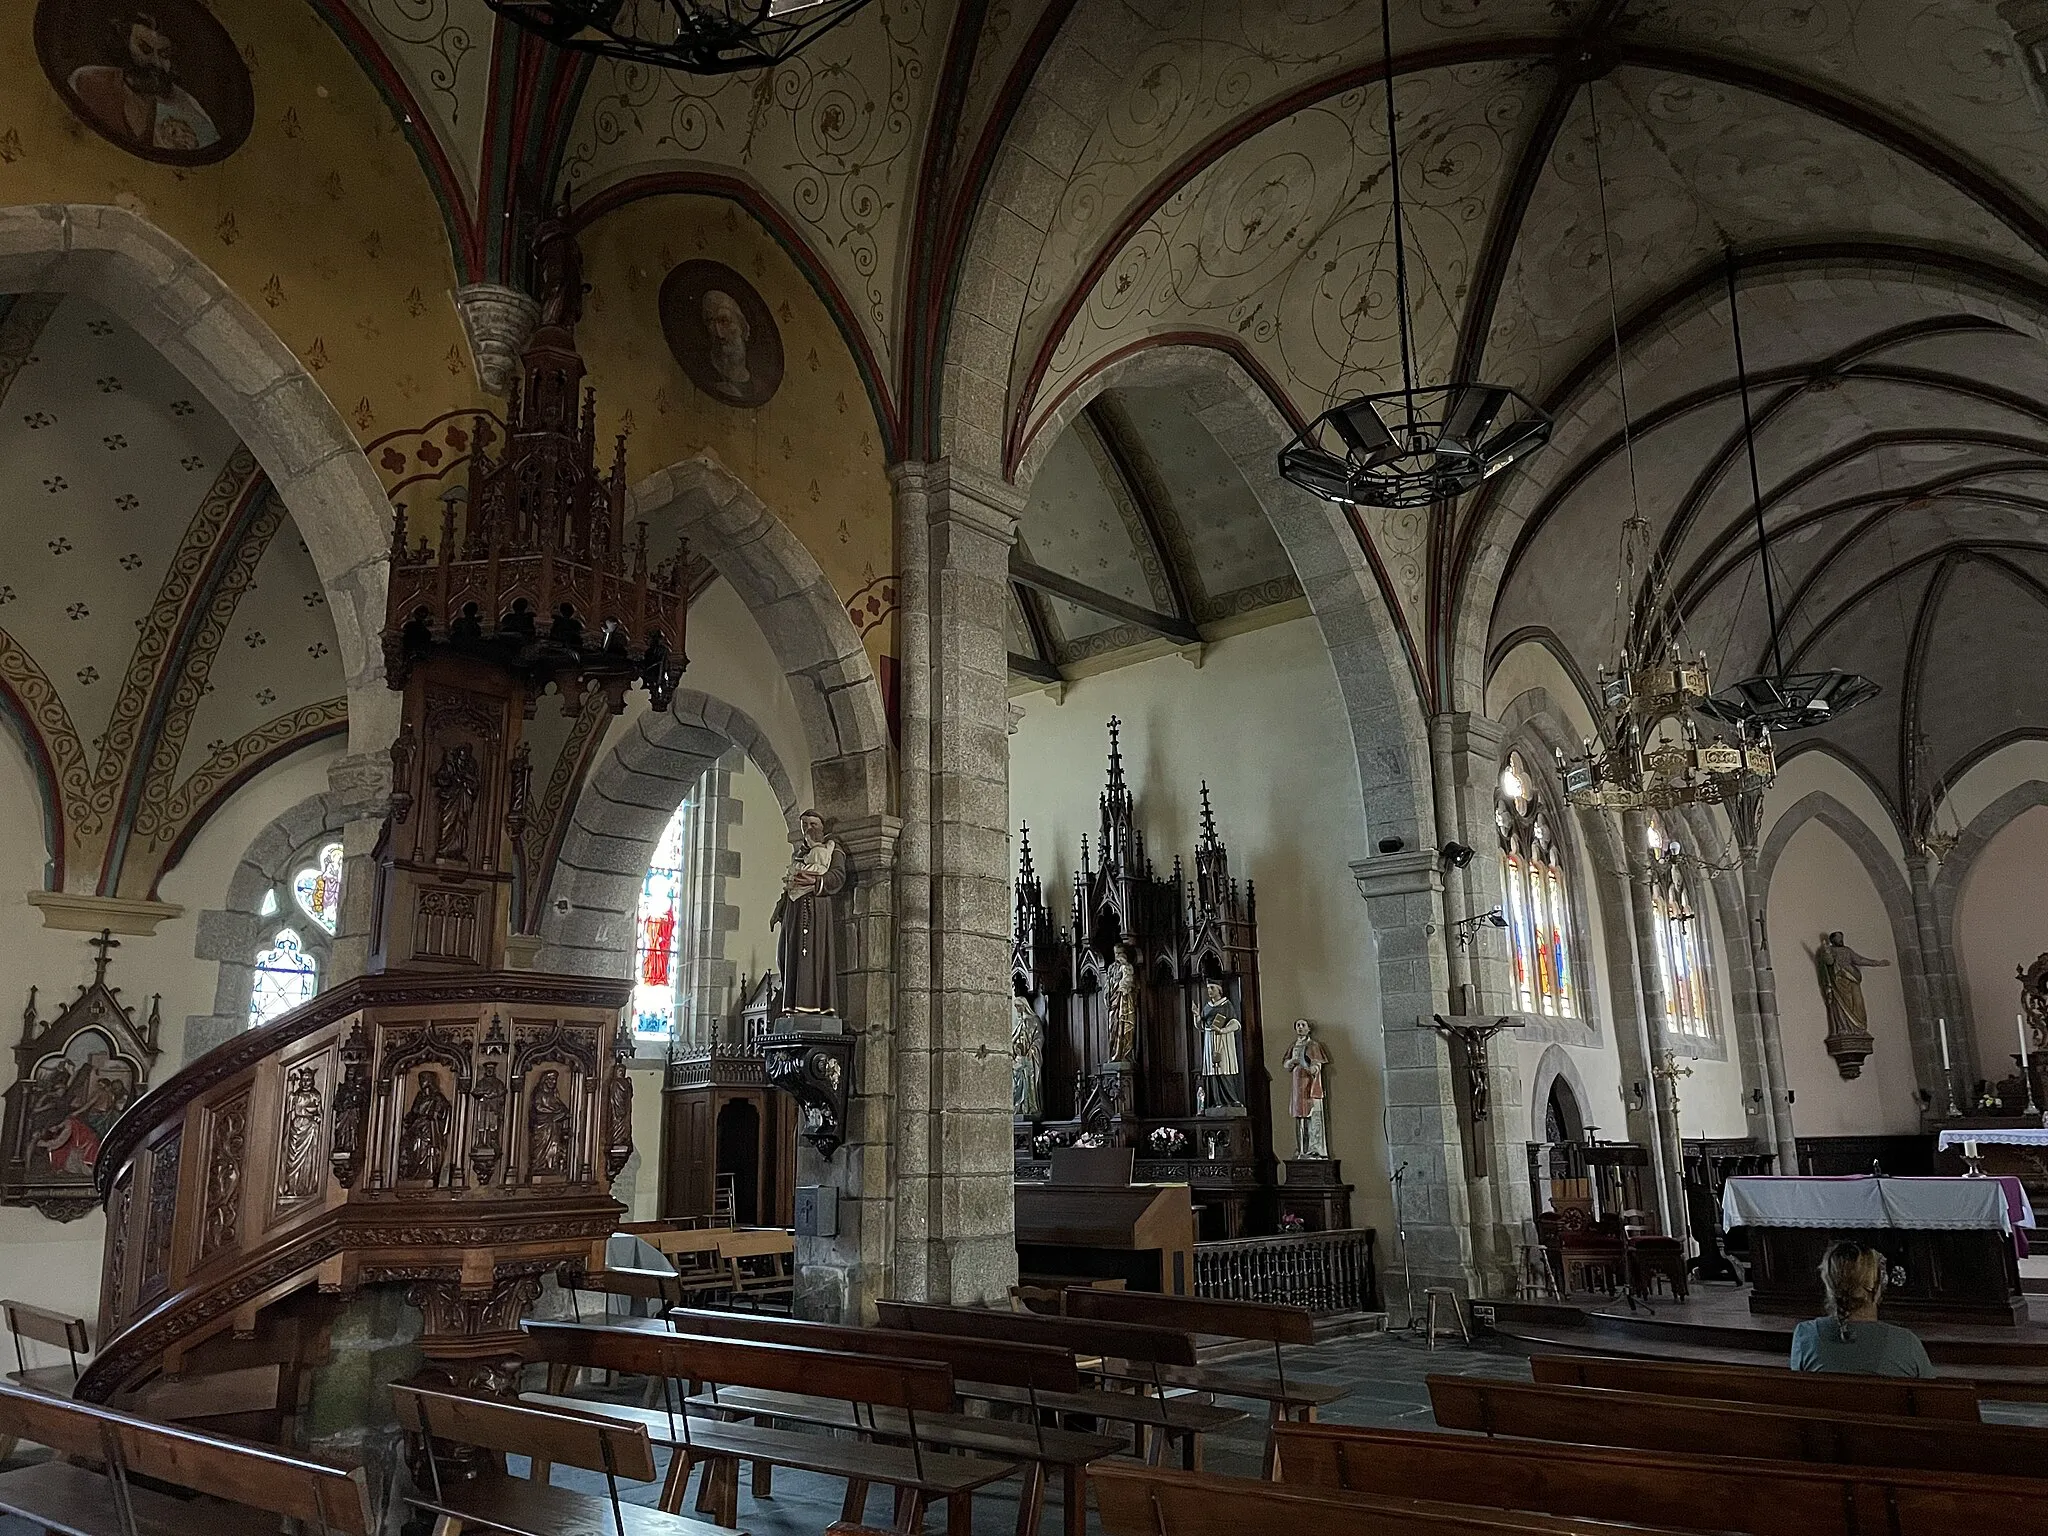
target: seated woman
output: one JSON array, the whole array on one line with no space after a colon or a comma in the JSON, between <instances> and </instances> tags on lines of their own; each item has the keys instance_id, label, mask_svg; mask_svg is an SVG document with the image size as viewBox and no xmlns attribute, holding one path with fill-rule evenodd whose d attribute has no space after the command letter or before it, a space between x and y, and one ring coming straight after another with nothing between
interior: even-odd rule
<instances>
[{"instance_id":1,"label":"seated woman","mask_svg":"<svg viewBox=\"0 0 2048 1536\"><path fill-rule=\"evenodd\" d=\"M1828 1302L1828 1317L1801 1322L1794 1331L1790 1355L1790 1368L1800 1371L1929 1378L1936 1374L1921 1342L1910 1329L1876 1320L1885 1280L1885 1262L1881 1252L1850 1240L1837 1240L1825 1252L1820 1271Z\"/></svg>"}]
</instances>

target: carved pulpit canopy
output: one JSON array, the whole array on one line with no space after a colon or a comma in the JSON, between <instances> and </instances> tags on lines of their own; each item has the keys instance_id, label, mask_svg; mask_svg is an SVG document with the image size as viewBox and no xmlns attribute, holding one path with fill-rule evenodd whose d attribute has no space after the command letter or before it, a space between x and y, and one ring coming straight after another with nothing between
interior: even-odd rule
<instances>
[{"instance_id":1,"label":"carved pulpit canopy","mask_svg":"<svg viewBox=\"0 0 2048 1536\"><path fill-rule=\"evenodd\" d=\"M96 950L94 980L48 1023L39 1020L34 986L30 989L13 1085L6 1092L0 1138L5 1163L0 1163L0 1204L31 1205L55 1221L73 1221L99 1205L93 1179L103 1136L121 1112L147 1088L150 1073L159 1055L160 996L152 996L147 1022L140 1026L106 979L111 953L120 943L106 930L88 944Z\"/></svg>"}]
</instances>

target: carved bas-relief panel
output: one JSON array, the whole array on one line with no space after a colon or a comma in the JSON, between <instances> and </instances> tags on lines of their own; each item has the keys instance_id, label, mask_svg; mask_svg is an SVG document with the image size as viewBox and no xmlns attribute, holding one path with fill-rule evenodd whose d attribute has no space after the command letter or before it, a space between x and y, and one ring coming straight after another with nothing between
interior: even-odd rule
<instances>
[{"instance_id":1,"label":"carved bas-relief panel","mask_svg":"<svg viewBox=\"0 0 2048 1536\"><path fill-rule=\"evenodd\" d=\"M204 1198L201 1217L198 1261L202 1264L235 1245L240 1235L244 1167L248 1156L250 1091L246 1088L209 1110Z\"/></svg>"}]
</instances>

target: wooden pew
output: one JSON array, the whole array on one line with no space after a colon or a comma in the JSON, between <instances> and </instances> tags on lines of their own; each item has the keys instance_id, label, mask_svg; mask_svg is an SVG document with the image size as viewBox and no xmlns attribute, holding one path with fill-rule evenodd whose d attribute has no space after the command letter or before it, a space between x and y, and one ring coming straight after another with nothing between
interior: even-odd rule
<instances>
[{"instance_id":1,"label":"wooden pew","mask_svg":"<svg viewBox=\"0 0 2048 1536\"><path fill-rule=\"evenodd\" d=\"M1449 1504L1306 1491L1259 1481L1117 1464L1098 1468L1092 1481L1104 1536L1505 1536L1509 1533L1544 1533L1548 1536L1616 1536L1655 1529L1532 1513L1516 1513Z\"/></svg>"},{"instance_id":2,"label":"wooden pew","mask_svg":"<svg viewBox=\"0 0 2048 1536\"><path fill-rule=\"evenodd\" d=\"M881 1301L877 1309L882 1326L920 1333L947 1334L1006 1342L1043 1344L1094 1357L1131 1361L1147 1368L1194 1367L1197 1363L1192 1336L1183 1331L1149 1326L973 1308ZM1147 1381L1152 1393L1100 1390L1042 1395L1037 1405L1062 1413L1094 1416L1180 1442L1183 1467L1199 1469L1202 1436L1248 1418L1243 1411L1166 1395L1170 1386L1159 1376ZM1025 1400L1015 1390L976 1384L964 1394L1014 1404Z\"/></svg>"},{"instance_id":3,"label":"wooden pew","mask_svg":"<svg viewBox=\"0 0 2048 1536\"><path fill-rule=\"evenodd\" d=\"M430 1486L407 1497L414 1508L435 1517L434 1536L458 1536L470 1529L528 1536L560 1536L567 1532L614 1531L619 1536L727 1536L699 1521L619 1500L619 1479L650 1483L657 1473L649 1438L642 1427L492 1400L451 1395L395 1384L392 1389L401 1427L428 1445ZM470 1480L443 1479L433 1448L438 1441L531 1458L534 1477L520 1480L498 1471ZM605 1474L607 1498L547 1486L546 1467L559 1463Z\"/></svg>"},{"instance_id":4,"label":"wooden pew","mask_svg":"<svg viewBox=\"0 0 2048 1536\"><path fill-rule=\"evenodd\" d=\"M1978 1386L1973 1382L1795 1372L1784 1366L1744 1366L1561 1355L1538 1355L1531 1359L1533 1377L1538 1384L1598 1387L1679 1397L1893 1416L1981 1422Z\"/></svg>"},{"instance_id":5,"label":"wooden pew","mask_svg":"<svg viewBox=\"0 0 2048 1536\"><path fill-rule=\"evenodd\" d=\"M964 1383L986 1383L1022 1390L1030 1407L1027 1423L956 1413L922 1415L916 1425L928 1444L1038 1464L1043 1478L1057 1470L1062 1482L1065 1536L1082 1536L1086 1528L1085 1472L1089 1464L1128 1448L1125 1437L1047 1427L1036 1407L1042 1395L1079 1392L1083 1385L1072 1352L1047 1346L884 1329L843 1327L784 1318L681 1308L667 1314L676 1331L795 1345L896 1359L938 1361L954 1372L956 1393ZM733 1408L760 1410L761 1415L840 1429L861 1429L859 1415L848 1404L810 1394L800 1396L749 1389L723 1389L717 1401ZM895 1440L908 1436L906 1417L869 1407L866 1426ZM1020 1502L1019 1533L1024 1536L1037 1529L1039 1513ZM756 1495L767 1492L757 1469Z\"/></svg>"},{"instance_id":6,"label":"wooden pew","mask_svg":"<svg viewBox=\"0 0 2048 1536\"><path fill-rule=\"evenodd\" d=\"M254 1445L153 1423L115 1412L12 1387L0 1389L0 1433L47 1447L61 1457L0 1473L0 1512L67 1536L186 1536L197 1531L234 1536L276 1529L280 1518L298 1522L310 1536L368 1536L373 1527L363 1475ZM202 1496L201 1503L130 1482L137 1477Z\"/></svg>"},{"instance_id":7,"label":"wooden pew","mask_svg":"<svg viewBox=\"0 0 2048 1536\"><path fill-rule=\"evenodd\" d=\"M873 1483L897 1489L898 1522L914 1530L928 1500L945 1502L949 1536L970 1536L974 1490L1016 1474L1025 1477L1025 1502L1042 1498L1038 1468L1013 1461L927 1450L921 1423L923 1416L950 1412L955 1404L952 1372L937 1362L886 1360L837 1352L636 1328L604 1328L534 1321L526 1327L532 1355L553 1365L596 1368L657 1379L831 1397L904 1415L910 1445L904 1448L697 1417L686 1402L642 1408L527 1393L521 1401L558 1411L565 1409L640 1426L655 1441L675 1448L659 1507L679 1511L694 1467L706 1466L698 1504L725 1526L736 1520L738 1462L762 1463L846 1479L848 1489L841 1519L858 1521Z\"/></svg>"},{"instance_id":8,"label":"wooden pew","mask_svg":"<svg viewBox=\"0 0 2048 1536\"><path fill-rule=\"evenodd\" d=\"M1065 1316L1173 1328L1189 1332L1271 1343L1275 1375L1262 1377L1203 1367L1164 1367L1158 1374L1168 1384L1218 1395L1245 1398L1268 1404L1269 1424L1262 1475L1272 1477L1274 1449L1270 1426L1289 1421L1316 1422L1318 1410L1347 1396L1349 1388L1327 1383L1288 1380L1283 1346L1314 1344L1313 1317L1304 1308L1273 1304L1072 1286L1065 1294Z\"/></svg>"},{"instance_id":9,"label":"wooden pew","mask_svg":"<svg viewBox=\"0 0 2048 1536\"><path fill-rule=\"evenodd\" d=\"M1440 1498L1451 1489L1460 1503L1584 1517L1743 1532L1750 1536L1945 1536L1974 1527L1987 1531L2034 1530L2048 1517L2048 1490L2038 1479L1985 1477L1895 1468L1842 1467L1665 1453L1325 1424L1281 1426L1277 1431L1280 1481L1285 1485L1395 1498Z\"/></svg>"},{"instance_id":10,"label":"wooden pew","mask_svg":"<svg viewBox=\"0 0 2048 1536\"><path fill-rule=\"evenodd\" d=\"M1942 1420L1925 1422L1881 1416L1726 1403L1606 1389L1540 1385L1434 1375L1426 1378L1437 1423L1444 1427L1542 1440L1688 1453L1710 1446L1717 1456L1846 1465L1908 1467L1977 1474L2048 1479L2048 1429Z\"/></svg>"}]
</instances>

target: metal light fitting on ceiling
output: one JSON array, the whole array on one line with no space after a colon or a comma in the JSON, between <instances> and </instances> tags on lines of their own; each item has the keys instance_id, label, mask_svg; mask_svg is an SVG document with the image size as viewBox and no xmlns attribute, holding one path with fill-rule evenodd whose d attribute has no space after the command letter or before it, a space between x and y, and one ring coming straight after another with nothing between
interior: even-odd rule
<instances>
[{"instance_id":1,"label":"metal light fitting on ceiling","mask_svg":"<svg viewBox=\"0 0 2048 1536\"><path fill-rule=\"evenodd\" d=\"M1317 416L1278 453L1278 467L1283 478L1329 501L1385 507L1414 507L1454 499L1505 470L1550 438L1551 417L1511 387L1470 381L1417 386L1408 288L1389 0L1382 0L1381 24L1402 388L1353 398Z\"/></svg>"},{"instance_id":2,"label":"metal light fitting on ceiling","mask_svg":"<svg viewBox=\"0 0 2048 1536\"><path fill-rule=\"evenodd\" d=\"M1772 671L1743 679L1705 701L1704 712L1725 722L1770 731L1793 731L1824 725L1882 691L1871 678L1834 669L1823 672L1787 672L1782 653L1782 630L1768 548L1769 538L1763 506L1740 316L1734 252L1728 251L1725 274L1742 412L1744 444L1750 481L1758 560L1762 570L1767 610Z\"/></svg>"},{"instance_id":3,"label":"metal light fitting on ceiling","mask_svg":"<svg viewBox=\"0 0 2048 1536\"><path fill-rule=\"evenodd\" d=\"M695 74L714 75L770 67L785 61L870 2L866 0L485 0L492 12L564 49Z\"/></svg>"}]
</instances>

